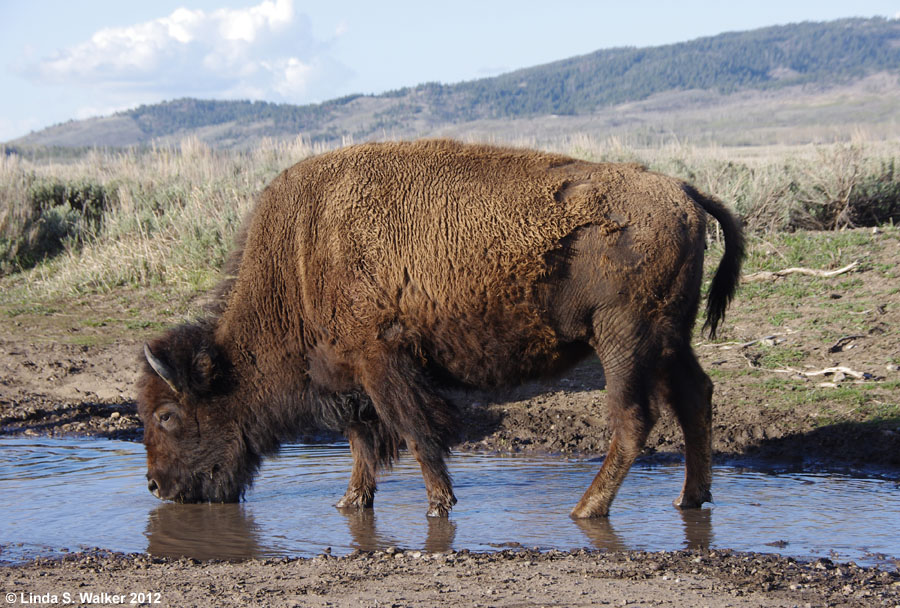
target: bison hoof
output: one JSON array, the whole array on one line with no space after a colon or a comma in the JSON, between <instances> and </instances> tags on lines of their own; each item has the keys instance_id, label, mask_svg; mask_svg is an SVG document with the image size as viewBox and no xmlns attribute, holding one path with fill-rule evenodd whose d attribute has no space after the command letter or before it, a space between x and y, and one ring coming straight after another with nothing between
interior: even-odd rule
<instances>
[{"instance_id":1,"label":"bison hoof","mask_svg":"<svg viewBox=\"0 0 900 608\"><path fill-rule=\"evenodd\" d=\"M687 495L683 494L673 501L674 506L680 509L696 509L701 507L706 502L712 502L711 492L709 490L705 490L694 495Z\"/></svg>"},{"instance_id":2,"label":"bison hoof","mask_svg":"<svg viewBox=\"0 0 900 608\"><path fill-rule=\"evenodd\" d=\"M579 519L602 518L608 517L608 509L591 509L578 504L570 513L570 517L574 519Z\"/></svg>"},{"instance_id":3,"label":"bison hoof","mask_svg":"<svg viewBox=\"0 0 900 608\"><path fill-rule=\"evenodd\" d=\"M355 508L360 509L373 507L374 497L364 493L352 492L348 491L334 506L340 509L349 508Z\"/></svg>"},{"instance_id":4,"label":"bison hoof","mask_svg":"<svg viewBox=\"0 0 900 608\"><path fill-rule=\"evenodd\" d=\"M429 508L427 512L427 517L442 518L448 518L451 508L458 502L452 492L449 495L438 500L433 500L429 501Z\"/></svg>"},{"instance_id":5,"label":"bison hoof","mask_svg":"<svg viewBox=\"0 0 900 608\"><path fill-rule=\"evenodd\" d=\"M427 512L427 516L433 518L448 518L452 505L448 505L436 503L431 503Z\"/></svg>"}]
</instances>

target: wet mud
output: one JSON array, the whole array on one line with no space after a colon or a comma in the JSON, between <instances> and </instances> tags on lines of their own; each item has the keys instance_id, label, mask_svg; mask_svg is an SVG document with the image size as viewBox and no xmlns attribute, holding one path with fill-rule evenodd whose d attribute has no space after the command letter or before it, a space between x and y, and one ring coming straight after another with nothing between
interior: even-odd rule
<instances>
[{"instance_id":1,"label":"wet mud","mask_svg":"<svg viewBox=\"0 0 900 608\"><path fill-rule=\"evenodd\" d=\"M43 595L120 593L127 599L133 593L147 593L153 606L230 606L264 605L275 607L476 606L667 606L752 607L839 606L858 608L896 605L900 598L900 576L895 572L835 563L825 558L807 564L771 555L714 550L689 550L669 552L633 552L505 550L491 553L475 553L464 550L435 553L390 548L384 551L355 553L337 558L324 553L312 559L272 559L229 562L87 552L52 560L37 560L23 567L0 568L0 588L9 593Z\"/></svg>"}]
</instances>

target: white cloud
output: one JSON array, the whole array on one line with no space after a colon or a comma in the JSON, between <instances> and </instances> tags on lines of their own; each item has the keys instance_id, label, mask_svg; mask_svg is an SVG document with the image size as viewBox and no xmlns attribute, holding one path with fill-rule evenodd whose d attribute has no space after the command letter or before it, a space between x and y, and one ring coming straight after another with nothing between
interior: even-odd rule
<instances>
[{"instance_id":1,"label":"white cloud","mask_svg":"<svg viewBox=\"0 0 900 608\"><path fill-rule=\"evenodd\" d=\"M70 86L97 87L118 98L109 102L116 104L129 95L135 98L188 96L207 97L237 97L297 102L328 98L351 73L329 56L330 41L319 41L314 38L309 18L294 11L293 0L266 0L258 5L243 9L221 9L209 12L180 8L165 17L131 26L98 30L86 41L58 52L55 56L32 62L22 71L34 81Z\"/></svg>"},{"instance_id":2,"label":"white cloud","mask_svg":"<svg viewBox=\"0 0 900 608\"><path fill-rule=\"evenodd\" d=\"M303 95L314 69L312 65L306 64L295 58L291 58L282 62L272 70L273 75L277 80L275 86L275 90L284 97L299 97Z\"/></svg>"}]
</instances>

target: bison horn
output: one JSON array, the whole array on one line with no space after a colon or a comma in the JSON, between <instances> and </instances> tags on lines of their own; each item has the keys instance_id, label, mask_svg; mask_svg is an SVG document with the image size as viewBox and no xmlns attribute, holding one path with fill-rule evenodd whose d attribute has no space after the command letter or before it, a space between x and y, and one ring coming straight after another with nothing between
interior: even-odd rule
<instances>
[{"instance_id":1,"label":"bison horn","mask_svg":"<svg viewBox=\"0 0 900 608\"><path fill-rule=\"evenodd\" d=\"M174 392L178 393L180 392L175 383L175 372L167 365L153 354L148 344L144 343L144 353L148 362L153 369L170 387Z\"/></svg>"}]
</instances>

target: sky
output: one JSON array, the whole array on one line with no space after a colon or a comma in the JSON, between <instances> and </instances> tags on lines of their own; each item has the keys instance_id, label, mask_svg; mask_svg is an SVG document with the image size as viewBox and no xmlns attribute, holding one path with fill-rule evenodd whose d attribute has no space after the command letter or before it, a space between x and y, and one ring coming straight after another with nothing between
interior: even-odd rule
<instances>
[{"instance_id":1,"label":"sky","mask_svg":"<svg viewBox=\"0 0 900 608\"><path fill-rule=\"evenodd\" d=\"M435 2L423 0L160 0L149 2L114 0L0 0L0 143L45 127L182 97L210 99L248 99L297 104L314 103L354 93L374 94L427 82L452 83L494 75L611 47L663 45L721 33L805 21L822 21L855 16L900 18L900 0L842 0L725 2L706 0L552 0L461 0Z\"/></svg>"}]
</instances>

